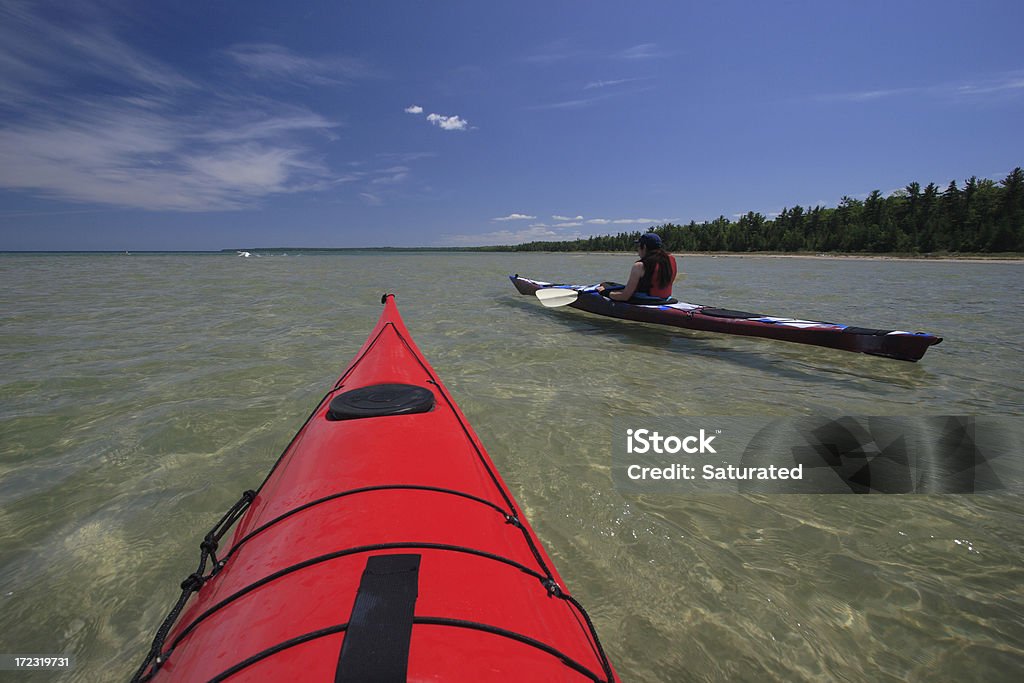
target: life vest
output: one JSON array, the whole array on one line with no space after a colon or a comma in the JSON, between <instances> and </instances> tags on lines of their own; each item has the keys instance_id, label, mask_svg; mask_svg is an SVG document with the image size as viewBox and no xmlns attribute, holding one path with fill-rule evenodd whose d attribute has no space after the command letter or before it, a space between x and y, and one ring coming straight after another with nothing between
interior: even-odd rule
<instances>
[{"instance_id":1,"label":"life vest","mask_svg":"<svg viewBox=\"0 0 1024 683\"><path fill-rule=\"evenodd\" d=\"M646 272L638 284L637 288L637 292L647 294L656 297L667 298L671 296L672 292L672 286L677 274L677 266L675 258L672 254L667 254L671 268L671 277L667 285L662 287L656 284L658 280L658 276L661 267L661 263L656 263L650 274Z\"/></svg>"}]
</instances>

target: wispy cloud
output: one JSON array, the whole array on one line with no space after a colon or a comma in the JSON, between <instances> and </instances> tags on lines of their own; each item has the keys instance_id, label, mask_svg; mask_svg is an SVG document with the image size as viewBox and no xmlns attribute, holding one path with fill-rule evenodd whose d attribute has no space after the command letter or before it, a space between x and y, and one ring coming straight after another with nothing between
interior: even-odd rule
<instances>
[{"instance_id":1,"label":"wispy cloud","mask_svg":"<svg viewBox=\"0 0 1024 683\"><path fill-rule=\"evenodd\" d=\"M370 183L374 185L396 185L408 179L410 169L405 166L398 166L386 169L383 169L378 177L372 179Z\"/></svg>"},{"instance_id":2,"label":"wispy cloud","mask_svg":"<svg viewBox=\"0 0 1024 683\"><path fill-rule=\"evenodd\" d=\"M144 209L192 211L238 209L263 196L314 189L330 180L330 171L304 148L258 131L244 137L239 130L218 129L209 121L182 120L165 112L150 112L129 106L82 103L73 116L36 117L32 122L10 126L0 132L0 187L32 191L51 198Z\"/></svg>"},{"instance_id":3,"label":"wispy cloud","mask_svg":"<svg viewBox=\"0 0 1024 683\"><path fill-rule=\"evenodd\" d=\"M560 62L571 62L578 66L583 63L609 71L622 71L625 65L670 56L670 52L663 50L655 43L645 43L615 51L576 48L568 40L560 40L548 45L527 57L522 61L548 67ZM628 88L622 87L641 81L653 80L650 76L626 77L590 80L581 87L582 91L608 91L575 96L569 92L567 97L555 101L526 106L525 109L535 111L577 109L591 106L610 98L636 94L652 88Z\"/></svg>"},{"instance_id":4,"label":"wispy cloud","mask_svg":"<svg viewBox=\"0 0 1024 683\"><path fill-rule=\"evenodd\" d=\"M621 218L611 220L611 223L617 225L643 225L641 224L652 225L670 223L675 221L675 219L669 218Z\"/></svg>"},{"instance_id":5,"label":"wispy cloud","mask_svg":"<svg viewBox=\"0 0 1024 683\"><path fill-rule=\"evenodd\" d=\"M614 57L626 60L643 60L660 58L668 56L669 52L663 50L655 43L644 43L633 46L615 54Z\"/></svg>"},{"instance_id":6,"label":"wispy cloud","mask_svg":"<svg viewBox=\"0 0 1024 683\"><path fill-rule=\"evenodd\" d=\"M1011 91L1017 91L1024 90L1024 75L1017 73L1017 74L997 79L975 83L971 83L961 84L955 87L953 94L967 96L983 95Z\"/></svg>"},{"instance_id":7,"label":"wispy cloud","mask_svg":"<svg viewBox=\"0 0 1024 683\"><path fill-rule=\"evenodd\" d=\"M629 79L621 79L616 82L607 82L608 86L595 85L603 82L595 82L582 87L583 91L597 91L596 93L588 96L572 98L560 101L528 106L524 109L534 111L576 109L588 107L609 99L627 96L634 96L652 89L652 86L641 87L607 88L612 85L623 85L633 82L651 80L648 78L633 78Z\"/></svg>"},{"instance_id":8,"label":"wispy cloud","mask_svg":"<svg viewBox=\"0 0 1024 683\"><path fill-rule=\"evenodd\" d=\"M383 152L376 154L376 158L404 164L406 164L423 159L436 157L438 155L433 152Z\"/></svg>"},{"instance_id":9,"label":"wispy cloud","mask_svg":"<svg viewBox=\"0 0 1024 683\"><path fill-rule=\"evenodd\" d=\"M422 114L424 110L421 106L417 105L412 105L405 108L403 112L416 115Z\"/></svg>"},{"instance_id":10,"label":"wispy cloud","mask_svg":"<svg viewBox=\"0 0 1024 683\"><path fill-rule=\"evenodd\" d=\"M34 3L5 2L0 8L0 88L6 108L27 103L38 103L57 89L65 93L74 93L76 82L85 79L105 85L109 92L130 89L148 94L173 92L197 87L190 79L133 47L113 34L88 3L70 4L62 7L59 21L44 16L44 10Z\"/></svg>"},{"instance_id":11,"label":"wispy cloud","mask_svg":"<svg viewBox=\"0 0 1024 683\"><path fill-rule=\"evenodd\" d=\"M643 80L649 80L649 76L642 78L628 78L605 80L597 80L589 82L584 86L584 90L608 88L627 84Z\"/></svg>"},{"instance_id":12,"label":"wispy cloud","mask_svg":"<svg viewBox=\"0 0 1024 683\"><path fill-rule=\"evenodd\" d=\"M536 222L520 229L504 229L478 233L442 236L446 244L461 246L502 245L538 241L556 241L582 239L598 234L604 234L608 231L599 227L587 228L583 226L607 226L614 225L631 226L635 229L642 229L650 226L674 222L678 222L674 219L660 218L594 218L585 220L583 215L569 216L556 214L551 216L555 223ZM499 222L533 220L536 216L520 213L513 213L506 216L490 220Z\"/></svg>"},{"instance_id":13,"label":"wispy cloud","mask_svg":"<svg viewBox=\"0 0 1024 683\"><path fill-rule=\"evenodd\" d=\"M116 34L103 6L85 2L68 7L66 12L48 13L37 4L8 2L0 6L0 158L0 188L30 192L45 198L151 210L196 211L240 209L276 194L321 190L359 181L401 182L400 171L364 175L334 173L318 150L324 139L334 139L339 123L307 109L235 88L223 88L223 82L245 83L244 77L284 78L307 85L334 85L370 73L363 64L342 58L308 59L271 45L235 46L227 51L235 70L218 74L218 83L207 83L142 52Z\"/></svg>"},{"instance_id":14,"label":"wispy cloud","mask_svg":"<svg viewBox=\"0 0 1024 683\"><path fill-rule=\"evenodd\" d=\"M223 125L214 127L199 127L195 135L202 140L214 143L230 143L255 140L270 140L289 133L308 132L315 132L330 136L331 130L340 126L320 115L300 108L286 107L272 113L266 109L262 111L239 111L234 109L224 112Z\"/></svg>"},{"instance_id":15,"label":"wispy cloud","mask_svg":"<svg viewBox=\"0 0 1024 683\"><path fill-rule=\"evenodd\" d=\"M921 86L871 89L825 94L814 98L820 101L866 102L890 98L907 97L922 97L966 99L998 94L1011 94L1024 91L1024 73L1017 71L969 82L948 82Z\"/></svg>"},{"instance_id":16,"label":"wispy cloud","mask_svg":"<svg viewBox=\"0 0 1024 683\"><path fill-rule=\"evenodd\" d=\"M341 85L360 79L370 78L376 75L370 67L360 60L351 57L329 56L315 58L297 54L282 46L273 44L237 44L225 50L224 54L239 65L253 79L270 79L295 84L322 86Z\"/></svg>"},{"instance_id":17,"label":"wispy cloud","mask_svg":"<svg viewBox=\"0 0 1024 683\"><path fill-rule=\"evenodd\" d=\"M601 230L597 228L585 234L578 229L584 226L631 226L638 228L675 222L672 218L598 218L584 219L583 215L571 216L556 214L550 216L554 223L536 222L521 230L503 230L486 233L482 236L492 240L486 244L515 243L509 240L517 239L521 241L575 239L593 234L601 234ZM534 220L537 216L521 213L513 213L506 216L490 219L494 222L502 222ZM482 237L478 235L470 235L471 238Z\"/></svg>"},{"instance_id":18,"label":"wispy cloud","mask_svg":"<svg viewBox=\"0 0 1024 683\"><path fill-rule=\"evenodd\" d=\"M583 48L578 46L568 39L560 39L540 47L522 59L523 61L541 66L550 66L555 63L567 61L638 61L662 58L671 56L671 52L662 48L656 43L642 43L611 52L606 49Z\"/></svg>"},{"instance_id":19,"label":"wispy cloud","mask_svg":"<svg viewBox=\"0 0 1024 683\"><path fill-rule=\"evenodd\" d=\"M645 225L654 225L674 222L676 219L666 218L647 218L641 217L639 218L592 218L585 221L586 225L599 225L603 226L610 225L632 225L636 226Z\"/></svg>"},{"instance_id":20,"label":"wispy cloud","mask_svg":"<svg viewBox=\"0 0 1024 683\"><path fill-rule=\"evenodd\" d=\"M451 234L442 236L444 243L455 246L480 246L518 244L526 242L539 241L573 240L585 236L577 230L567 230L541 224L537 224L518 230L502 230L489 232L468 234Z\"/></svg>"},{"instance_id":21,"label":"wispy cloud","mask_svg":"<svg viewBox=\"0 0 1024 683\"><path fill-rule=\"evenodd\" d=\"M532 220L536 218L536 216L517 213L513 213L506 216L491 219L494 221L501 222L509 221L528 220Z\"/></svg>"}]
</instances>

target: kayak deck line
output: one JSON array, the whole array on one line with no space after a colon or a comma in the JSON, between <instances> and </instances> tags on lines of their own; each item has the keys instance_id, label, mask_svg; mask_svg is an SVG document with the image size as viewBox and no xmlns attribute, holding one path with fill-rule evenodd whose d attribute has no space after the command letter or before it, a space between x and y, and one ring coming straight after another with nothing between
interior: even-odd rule
<instances>
[{"instance_id":1,"label":"kayak deck line","mask_svg":"<svg viewBox=\"0 0 1024 683\"><path fill-rule=\"evenodd\" d=\"M607 680L598 676L576 661L554 648L542 642L521 634L485 624L439 617L415 617L411 618L413 625L445 626L477 630L517 641L542 651L558 659L568 667L580 673L595 683L602 683ZM252 656L210 679L208 683L219 683L266 658L292 647L320 638L344 632L351 626L347 622L305 634L281 643L269 649Z\"/></svg>"},{"instance_id":2,"label":"kayak deck line","mask_svg":"<svg viewBox=\"0 0 1024 683\"><path fill-rule=\"evenodd\" d=\"M529 295L548 290L572 290L577 294L566 297L558 305L566 305L598 315L696 330L773 339L911 361L918 361L930 346L941 343L943 338L929 333L859 327L829 322L774 316L676 301L672 303L640 303L615 301L603 296L597 290L598 285L582 285L560 284L525 278L517 274L508 276L520 294Z\"/></svg>"},{"instance_id":3,"label":"kayak deck line","mask_svg":"<svg viewBox=\"0 0 1024 683\"><path fill-rule=\"evenodd\" d=\"M336 669L330 680L360 680L368 668L383 674L394 668L396 656L418 676L436 662L439 671L482 669L474 674L440 675L440 679L512 680L512 671L540 680L580 680L554 670L563 668L591 681L618 682L587 611L567 590L465 417L408 334L390 295L383 296L385 311L358 353L291 440L256 491L247 491L203 539L199 568L182 583L182 595L165 620L133 681L193 679L224 680L235 675L262 681L266 671L292 671L285 665L310 666L311 647L335 652ZM303 630L271 634L225 631L248 613L273 626L288 619L266 619L266 610L321 612L340 597L342 608L353 598L355 559L368 556L363 580L374 584L372 567L402 551L414 551L419 598L426 612L412 615L406 633L397 637L392 655L382 656L365 643L395 640L393 631L379 639L381 626L363 614L374 599L360 606L361 582L349 621L319 622L310 614ZM330 472L370 472L381 459L408 464L406 481L379 482L372 474L357 486L310 495L334 481ZM455 633L484 634L514 643L501 664L471 660L458 644L466 639L492 654L497 646ZM452 457L472 466L449 486L424 476L415 465L434 456L440 471ZM220 539L233 527L232 545L220 559L216 555ZM389 452L372 447L389 435L401 443ZM327 593L324 576L335 577L339 593ZM444 627L445 636L419 631L423 627ZM443 645L458 650L458 657L444 659ZM224 650L226 636L247 644L228 643L239 655ZM407 509L394 526L387 526L386 518ZM334 536L354 541L330 549ZM456 580L462 575L481 578L470 585ZM529 582L538 588L530 599ZM319 461L323 471L309 469ZM462 544L456 534L469 535Z\"/></svg>"},{"instance_id":4,"label":"kayak deck line","mask_svg":"<svg viewBox=\"0 0 1024 683\"><path fill-rule=\"evenodd\" d=\"M328 495L301 505L282 514L252 531L235 543L223 559L227 560L247 542L264 531L294 515L321 504L351 495L381 491L401 490L414 491L426 491L462 497L480 503L493 509L503 516L508 523L514 519L510 513L491 501L462 491L438 487L407 484L395 484L363 487L344 491Z\"/></svg>"}]
</instances>

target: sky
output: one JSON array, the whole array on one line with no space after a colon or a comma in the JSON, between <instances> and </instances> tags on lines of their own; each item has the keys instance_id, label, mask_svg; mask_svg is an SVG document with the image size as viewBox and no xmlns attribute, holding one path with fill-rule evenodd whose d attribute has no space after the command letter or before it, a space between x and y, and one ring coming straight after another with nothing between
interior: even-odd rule
<instances>
[{"instance_id":1,"label":"sky","mask_svg":"<svg viewBox=\"0 0 1024 683\"><path fill-rule=\"evenodd\" d=\"M945 184L972 176L999 180L1024 162L1024 2L793 1L733 2L383 1L375 2L227 0L0 0L0 250L204 250L271 247L469 246L566 239L760 212L769 216L791 206L836 205L844 195L890 194L911 182Z\"/></svg>"}]
</instances>

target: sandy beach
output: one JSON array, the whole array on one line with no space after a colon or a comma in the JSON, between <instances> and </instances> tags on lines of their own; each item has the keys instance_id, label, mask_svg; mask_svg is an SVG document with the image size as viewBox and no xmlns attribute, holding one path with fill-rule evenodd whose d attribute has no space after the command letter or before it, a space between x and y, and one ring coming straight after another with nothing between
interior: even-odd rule
<instances>
[{"instance_id":1,"label":"sandy beach","mask_svg":"<svg viewBox=\"0 0 1024 683\"><path fill-rule=\"evenodd\" d=\"M930 255L917 256L856 254L793 254L742 252L707 253L703 252L673 252L681 257L732 258L762 258L785 259L889 261L902 261L948 263L985 263L1024 264L1024 255L1017 254L1005 255L952 255L948 256ZM597 255L614 255L630 254L634 252L580 252Z\"/></svg>"}]
</instances>

